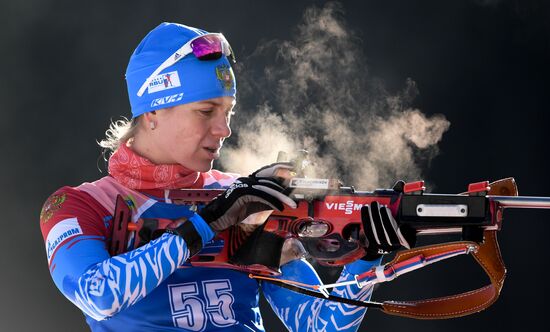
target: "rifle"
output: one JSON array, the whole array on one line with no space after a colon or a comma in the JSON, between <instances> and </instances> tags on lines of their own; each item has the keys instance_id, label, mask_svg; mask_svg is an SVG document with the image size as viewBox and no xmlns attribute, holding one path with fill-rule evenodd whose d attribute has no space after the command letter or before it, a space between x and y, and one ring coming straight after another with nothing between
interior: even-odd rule
<instances>
[{"instance_id":1,"label":"rifle","mask_svg":"<svg viewBox=\"0 0 550 332\"><path fill-rule=\"evenodd\" d=\"M257 216L258 220L248 220L219 234L187 263L192 266L231 268L250 273L250 277L273 282L287 288L311 295L333 299L328 293L329 288L354 284L361 287L391 280L403 274L442 260L464 254L472 254L488 275L491 284L476 290L457 295L420 301L386 301L382 303L348 300L344 303L378 308L389 314L422 319L441 319L467 315L485 309L497 300L506 274L495 233L501 229L505 208L550 208L550 198L519 196L515 180L508 178L490 183L486 181L469 184L467 192L459 194L440 194L426 193L423 181L408 183L398 190L386 189L371 191L358 191L351 187L342 186L339 181L332 179L314 179L293 177L289 181L290 195L299 202L297 208ZM392 261L356 276L354 281L327 285L304 285L270 277L280 275L279 266L283 245L287 239L294 239L300 242L309 256L320 264L330 266L341 266L361 258L365 253L363 232L360 211L362 206L374 201L389 206L397 221L415 229L419 235L429 235L461 233L462 241L432 245L398 252ZM139 219L136 224L131 222L131 212L127 204L119 197L115 213L115 224L111 249L113 255L131 249L127 247L128 237L134 237L133 246L137 247L150 240L151 233L162 231L171 220L154 219L150 220ZM170 199L175 203L188 205L197 210L225 190L197 190L172 191Z\"/></svg>"}]
</instances>

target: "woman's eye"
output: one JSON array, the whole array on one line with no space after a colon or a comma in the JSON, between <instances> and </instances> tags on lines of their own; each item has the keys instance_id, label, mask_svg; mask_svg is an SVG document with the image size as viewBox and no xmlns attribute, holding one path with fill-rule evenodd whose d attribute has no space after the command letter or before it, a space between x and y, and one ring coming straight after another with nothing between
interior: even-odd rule
<instances>
[{"instance_id":1,"label":"woman's eye","mask_svg":"<svg viewBox=\"0 0 550 332\"><path fill-rule=\"evenodd\" d=\"M211 115L214 111L212 109L209 109L205 110L200 110L200 113L206 116L207 116Z\"/></svg>"}]
</instances>

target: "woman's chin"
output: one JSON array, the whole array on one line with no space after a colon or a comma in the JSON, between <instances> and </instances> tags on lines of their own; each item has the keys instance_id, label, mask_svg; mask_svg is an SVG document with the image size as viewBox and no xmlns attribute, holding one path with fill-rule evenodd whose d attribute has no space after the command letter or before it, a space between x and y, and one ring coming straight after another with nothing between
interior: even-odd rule
<instances>
[{"instance_id":1,"label":"woman's chin","mask_svg":"<svg viewBox=\"0 0 550 332\"><path fill-rule=\"evenodd\" d=\"M208 161L189 163L181 163L179 164L193 171L202 172L207 172L211 170L213 166L213 160L208 160Z\"/></svg>"}]
</instances>

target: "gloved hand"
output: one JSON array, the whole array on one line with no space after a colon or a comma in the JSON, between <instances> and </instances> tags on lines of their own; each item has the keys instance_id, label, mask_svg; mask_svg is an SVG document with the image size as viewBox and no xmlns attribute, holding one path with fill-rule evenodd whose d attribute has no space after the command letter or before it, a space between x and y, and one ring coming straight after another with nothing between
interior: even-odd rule
<instances>
[{"instance_id":1,"label":"gloved hand","mask_svg":"<svg viewBox=\"0 0 550 332\"><path fill-rule=\"evenodd\" d=\"M283 203L295 209L296 203L289 197L283 193L284 189L275 179L264 177L255 177L256 172L248 177L243 177L239 178L222 194L213 200L198 213L213 230L217 232L224 230L242 221L252 214L263 211L270 210L275 210L283 211L284 207Z\"/></svg>"},{"instance_id":2,"label":"gloved hand","mask_svg":"<svg viewBox=\"0 0 550 332\"><path fill-rule=\"evenodd\" d=\"M361 216L364 231L368 242L366 246L367 255L362 259L369 260L373 260L378 258L382 255L395 251L402 247L409 249L413 247L416 243L416 231L413 229L404 225L399 226L392 214L391 210L386 206L382 205L375 201L368 205L361 207ZM392 189L398 192L402 191L403 181L398 181Z\"/></svg>"},{"instance_id":3,"label":"gloved hand","mask_svg":"<svg viewBox=\"0 0 550 332\"><path fill-rule=\"evenodd\" d=\"M242 221L252 214L268 210L283 210L285 204L292 208L296 208L296 203L289 197L283 193L284 189L278 179L271 177L276 170L287 166L279 166L269 165L253 173L249 176L239 178L223 193L214 199L193 217L189 218L189 222L185 222L176 228L166 231L183 237L192 255L196 254L204 244L213 238L216 232L222 231Z\"/></svg>"}]
</instances>

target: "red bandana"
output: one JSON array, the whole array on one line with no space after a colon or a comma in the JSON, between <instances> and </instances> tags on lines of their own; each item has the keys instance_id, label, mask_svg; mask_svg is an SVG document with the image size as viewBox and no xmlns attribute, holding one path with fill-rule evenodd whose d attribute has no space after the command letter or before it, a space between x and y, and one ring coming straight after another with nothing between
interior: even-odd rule
<instances>
[{"instance_id":1,"label":"red bandana","mask_svg":"<svg viewBox=\"0 0 550 332\"><path fill-rule=\"evenodd\" d=\"M190 170L178 164L162 165L158 165L145 158L138 155L124 144L121 144L117 150L112 154L109 160L108 171L118 182L131 189L174 189L195 187L203 185L198 183L202 179L199 172Z\"/></svg>"}]
</instances>

